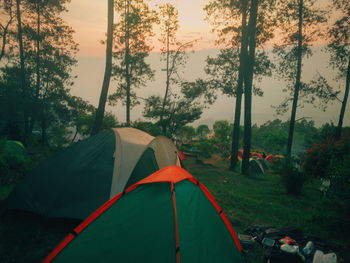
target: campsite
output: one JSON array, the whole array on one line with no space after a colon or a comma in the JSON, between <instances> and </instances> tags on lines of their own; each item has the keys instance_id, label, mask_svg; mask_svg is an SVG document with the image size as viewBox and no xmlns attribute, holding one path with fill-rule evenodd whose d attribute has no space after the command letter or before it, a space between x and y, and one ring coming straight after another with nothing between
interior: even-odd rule
<instances>
[{"instance_id":1,"label":"campsite","mask_svg":"<svg viewBox=\"0 0 350 263\"><path fill-rule=\"evenodd\" d=\"M78 262L167 263L350 263L350 112L348 102L350 90L350 0L39 0L0 0L0 263L74 263Z\"/></svg>"}]
</instances>

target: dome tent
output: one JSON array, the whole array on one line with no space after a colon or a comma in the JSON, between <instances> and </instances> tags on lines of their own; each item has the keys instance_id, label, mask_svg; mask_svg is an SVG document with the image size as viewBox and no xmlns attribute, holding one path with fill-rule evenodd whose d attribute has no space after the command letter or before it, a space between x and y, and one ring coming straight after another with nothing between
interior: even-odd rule
<instances>
[{"instance_id":1,"label":"dome tent","mask_svg":"<svg viewBox=\"0 0 350 263\"><path fill-rule=\"evenodd\" d=\"M154 137L142 131L132 128L116 128L103 131L96 135L72 145L43 162L28 174L25 179L18 184L8 198L7 203L8 208L34 212L45 216L56 217L84 219L102 204L125 189L128 185L144 178L163 167L171 165L179 165L176 146L164 136Z\"/></svg>"},{"instance_id":2,"label":"dome tent","mask_svg":"<svg viewBox=\"0 0 350 263\"><path fill-rule=\"evenodd\" d=\"M67 263L72 262L167 262L202 262L243 262L240 253L242 248L232 227L219 206L204 185L200 183L191 175L180 167L174 166L169 166L158 171L128 188L124 192L120 193L103 205L78 226L64 239L44 261L44 263L54 262L58 263L63 262Z\"/></svg>"}]
</instances>

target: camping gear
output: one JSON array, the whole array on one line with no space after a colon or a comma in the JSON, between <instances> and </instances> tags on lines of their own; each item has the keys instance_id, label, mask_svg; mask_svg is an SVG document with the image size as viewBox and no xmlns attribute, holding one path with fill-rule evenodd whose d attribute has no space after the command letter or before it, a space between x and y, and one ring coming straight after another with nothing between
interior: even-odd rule
<instances>
[{"instance_id":1,"label":"camping gear","mask_svg":"<svg viewBox=\"0 0 350 263\"><path fill-rule=\"evenodd\" d=\"M231 225L207 188L186 171L177 166L169 166L158 171L126 189L104 204L71 232L44 261L44 263L53 262L57 263L62 262L66 263L75 262L125 262L132 263L141 262L145 263L152 262L192 262L196 263L215 262L243 262L240 253L242 247Z\"/></svg>"},{"instance_id":2,"label":"camping gear","mask_svg":"<svg viewBox=\"0 0 350 263\"><path fill-rule=\"evenodd\" d=\"M287 236L279 240L280 243L285 244L291 245L296 244L296 241L293 239Z\"/></svg>"},{"instance_id":3,"label":"camping gear","mask_svg":"<svg viewBox=\"0 0 350 263\"><path fill-rule=\"evenodd\" d=\"M264 174L264 169L260 163L256 158L250 158L249 164L250 166L250 171L254 174Z\"/></svg>"},{"instance_id":4,"label":"camping gear","mask_svg":"<svg viewBox=\"0 0 350 263\"><path fill-rule=\"evenodd\" d=\"M254 225L246 229L244 232L253 237L256 241L264 246L264 251L266 262L304 262L311 263L317 250L322 251L322 254L334 254L337 259L337 262L350 262L350 249L347 247L336 245L324 239L308 234L304 234L301 230L293 228L283 228L267 227L258 225ZM294 239L299 248L300 252L299 254L294 254L283 252L280 248L280 242L274 242L287 237ZM266 245L267 241L266 240L273 245L269 246ZM330 257L332 261L334 256ZM321 255L316 256L321 258Z\"/></svg>"},{"instance_id":5,"label":"camping gear","mask_svg":"<svg viewBox=\"0 0 350 263\"><path fill-rule=\"evenodd\" d=\"M331 253L325 254L321 251L320 250L316 250L312 263L337 263L337 257L335 253Z\"/></svg>"},{"instance_id":6,"label":"camping gear","mask_svg":"<svg viewBox=\"0 0 350 263\"><path fill-rule=\"evenodd\" d=\"M238 237L238 238L240 242L244 248L248 248L252 247L255 242L254 238L252 236L248 235L239 234Z\"/></svg>"},{"instance_id":7,"label":"camping gear","mask_svg":"<svg viewBox=\"0 0 350 263\"><path fill-rule=\"evenodd\" d=\"M308 255L309 255L313 252L314 248L314 243L312 241L308 241L304 248L303 249L303 254Z\"/></svg>"},{"instance_id":8,"label":"camping gear","mask_svg":"<svg viewBox=\"0 0 350 263\"><path fill-rule=\"evenodd\" d=\"M19 183L9 197L7 203L8 208L34 212L45 216L84 219L102 204L128 187L163 167L171 165L180 165L176 147L168 138L162 136L154 137L142 131L132 128L116 128L103 131L85 140L75 143L43 162L35 169L30 172L23 181Z\"/></svg>"}]
</instances>

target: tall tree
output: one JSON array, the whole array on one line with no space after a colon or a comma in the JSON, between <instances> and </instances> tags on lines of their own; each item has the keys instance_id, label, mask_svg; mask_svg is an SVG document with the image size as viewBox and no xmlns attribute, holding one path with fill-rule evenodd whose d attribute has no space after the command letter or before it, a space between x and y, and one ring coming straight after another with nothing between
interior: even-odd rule
<instances>
[{"instance_id":1,"label":"tall tree","mask_svg":"<svg viewBox=\"0 0 350 263\"><path fill-rule=\"evenodd\" d=\"M8 46L12 46L10 42L11 36L13 32L13 28L12 27L14 23L15 17L14 2L11 0L5 0L0 2L0 36L1 40L0 49L0 61L5 57L10 55L11 48L8 48Z\"/></svg>"},{"instance_id":2,"label":"tall tree","mask_svg":"<svg viewBox=\"0 0 350 263\"><path fill-rule=\"evenodd\" d=\"M286 153L289 158L292 153L292 148L297 110L300 94L303 94L303 100L307 101L308 95L314 96L310 90L310 85L302 81L302 58L312 54L311 47L313 43L321 34L320 26L326 22L325 11L316 6L316 0L280 0L279 11L280 25L283 32L283 38L280 44L274 46L274 51L279 59L278 71L279 75L287 81L287 86L284 91L290 90L291 98L287 98L281 103L277 109L280 113L288 111L289 102L292 102L290 122Z\"/></svg>"},{"instance_id":3,"label":"tall tree","mask_svg":"<svg viewBox=\"0 0 350 263\"><path fill-rule=\"evenodd\" d=\"M137 97L134 89L146 86L146 81L153 78L154 73L149 64L146 63L145 59L153 47L149 44L150 38L154 35L153 26L157 21L157 16L155 11L150 10L144 0L118 0L116 3L116 9L119 14L118 20L116 24L114 33L115 37L114 41L115 51L113 55L114 59L113 74L117 83L117 89L115 93L110 96L110 101L115 102L121 99L126 105L126 124L130 125L131 118L130 114L132 106L138 103Z\"/></svg>"},{"instance_id":4,"label":"tall tree","mask_svg":"<svg viewBox=\"0 0 350 263\"><path fill-rule=\"evenodd\" d=\"M114 0L108 0L108 16L107 33L106 50L106 54L105 69L104 76L99 102L93 127L91 132L91 136L95 134L101 129L107 98L110 81L112 68L112 54L113 36L113 32L114 10Z\"/></svg>"},{"instance_id":5,"label":"tall tree","mask_svg":"<svg viewBox=\"0 0 350 263\"><path fill-rule=\"evenodd\" d=\"M163 58L166 63L166 68L164 69L166 73L165 94L164 95L161 110L160 119L159 121L162 128L163 134L166 134L167 122L163 121L166 109L168 98L171 92L170 85L179 82L178 78L174 78L173 75L177 75L178 73L179 66L184 66L187 60L187 56L184 50L191 47L195 40L184 43L179 42L176 37L176 34L179 28L178 12L176 8L168 3L163 5L159 6L160 31L161 31L159 40L162 45L161 50Z\"/></svg>"},{"instance_id":6,"label":"tall tree","mask_svg":"<svg viewBox=\"0 0 350 263\"><path fill-rule=\"evenodd\" d=\"M211 77L211 82L212 86L217 87L225 94L236 97L236 101L234 111L234 127L232 133L231 153L232 155L230 168L233 170L236 164L239 145L241 109L241 104L243 92L244 76L248 54L248 32L247 28L248 20L250 15L251 1L220 1L212 0L205 8L208 16L207 18L214 28L213 29L218 35L217 45L224 48L220 52L217 58L209 58L207 61L207 72ZM271 75L271 70L273 66L265 52L263 46L266 41L273 37L273 27L275 23L274 13L272 12L274 1L266 1L261 6L257 15L257 44L260 48L256 56L253 69L254 73L253 76L259 81L263 75L267 76ZM256 87L252 86L255 94L261 96L262 92Z\"/></svg>"},{"instance_id":7,"label":"tall tree","mask_svg":"<svg viewBox=\"0 0 350 263\"><path fill-rule=\"evenodd\" d=\"M328 32L328 36L329 42L326 49L327 49L331 56L330 63L338 72L336 80L341 81L345 80L344 87L344 96L341 102L341 106L338 123L335 136L335 139L340 139L341 137L343 122L349 94L350 84L350 5L348 1L340 0L333 0L333 4L334 10L337 15L337 19L330 28Z\"/></svg>"},{"instance_id":8,"label":"tall tree","mask_svg":"<svg viewBox=\"0 0 350 263\"><path fill-rule=\"evenodd\" d=\"M20 58L20 73L21 87L23 99L23 110L24 130L23 141L25 142L28 135L29 126L28 121L28 105L27 98L28 94L26 84L26 77L25 64L24 57L23 38L22 23L21 4L20 0L16 0L16 7L17 29L17 34Z\"/></svg>"},{"instance_id":9,"label":"tall tree","mask_svg":"<svg viewBox=\"0 0 350 263\"><path fill-rule=\"evenodd\" d=\"M259 0L252 0L251 2L249 19L247 31L248 37L248 53L246 65L244 75L244 135L243 146L242 171L243 174L248 175L249 173L249 163L251 144L251 128L252 120L251 122L252 99L252 93L253 79L255 59L256 39L257 19L258 12Z\"/></svg>"}]
</instances>

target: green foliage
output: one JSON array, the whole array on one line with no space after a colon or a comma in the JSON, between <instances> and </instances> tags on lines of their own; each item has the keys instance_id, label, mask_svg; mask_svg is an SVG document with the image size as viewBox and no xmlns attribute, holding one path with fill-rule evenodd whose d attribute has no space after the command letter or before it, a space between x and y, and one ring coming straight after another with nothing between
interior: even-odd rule
<instances>
[{"instance_id":1,"label":"green foliage","mask_svg":"<svg viewBox=\"0 0 350 263\"><path fill-rule=\"evenodd\" d=\"M8 141L0 138L0 186L9 185L16 183L19 179L23 177L29 168L30 164L30 159L23 145L15 145L21 143L13 141Z\"/></svg>"},{"instance_id":2,"label":"green foliage","mask_svg":"<svg viewBox=\"0 0 350 263\"><path fill-rule=\"evenodd\" d=\"M211 156L214 152L213 142L210 140L201 140L198 145L199 153L200 156L204 158L210 158Z\"/></svg>"},{"instance_id":3,"label":"green foliage","mask_svg":"<svg viewBox=\"0 0 350 263\"><path fill-rule=\"evenodd\" d=\"M210 130L208 126L204 124L200 125L196 128L196 136L200 139L206 139L206 137L210 132Z\"/></svg>"},{"instance_id":4,"label":"green foliage","mask_svg":"<svg viewBox=\"0 0 350 263\"><path fill-rule=\"evenodd\" d=\"M79 120L78 118L79 128L79 134L86 136L90 134L95 118L95 113L90 113L92 114L83 115ZM118 126L118 122L114 115L110 112L105 112L105 113L102 124L101 130L103 130L113 128Z\"/></svg>"},{"instance_id":5,"label":"green foliage","mask_svg":"<svg viewBox=\"0 0 350 263\"><path fill-rule=\"evenodd\" d=\"M302 163L303 168L307 174L315 178L330 179L331 176L329 172L329 168L331 163L333 159L337 159L342 160L343 156L344 156L350 153L350 140L347 138L336 142L332 141L327 141L323 143L314 144L313 146L306 151L303 160L303 165Z\"/></svg>"},{"instance_id":6,"label":"green foliage","mask_svg":"<svg viewBox=\"0 0 350 263\"><path fill-rule=\"evenodd\" d=\"M327 21L326 17L327 12L317 6L315 1L311 0L304 0L302 3L302 14L299 13L299 8L300 0L283 1L279 1L278 12L279 27L282 31L282 41L275 45L273 50L277 64L276 71L279 78L286 81L286 86L281 90L290 94L276 107L277 114L284 115L289 109L290 105L293 100L296 83L300 81L301 77L297 80L297 72L299 69L302 77L302 68L298 68L298 60L312 55L311 47L315 41L321 38L323 33L321 28ZM297 99L302 99L303 103L310 103L316 107L320 107L324 110L327 103L335 98L330 86L325 84L321 79L315 76L315 80L309 83L304 82L300 82L300 86L297 87L300 93ZM299 37L299 30L302 30L302 35ZM303 28L298 28L300 24ZM299 38L301 42L299 47Z\"/></svg>"},{"instance_id":7,"label":"green foliage","mask_svg":"<svg viewBox=\"0 0 350 263\"><path fill-rule=\"evenodd\" d=\"M301 195L303 186L307 179L307 177L305 173L301 172L299 168L300 166L297 161L293 159L289 160L287 159L283 159L285 160L281 160L276 164L274 164L274 168L277 173L281 176L281 179L286 189L288 194L298 195L297 196Z\"/></svg>"},{"instance_id":8,"label":"green foliage","mask_svg":"<svg viewBox=\"0 0 350 263\"><path fill-rule=\"evenodd\" d=\"M118 14L114 30L114 36L113 65L112 74L117 85L117 89L109 98L109 102L113 105L119 101L125 104L128 97L128 91L130 91L130 95L131 107L140 104L135 91L136 88L145 87L147 81L153 79L154 72L146 61L149 53L153 48L149 42L150 38L154 35L153 30L153 26L158 20L157 16L155 11L150 10L148 4L143 0L124 1L125 0L116 1L116 10Z\"/></svg>"},{"instance_id":9,"label":"green foliage","mask_svg":"<svg viewBox=\"0 0 350 263\"><path fill-rule=\"evenodd\" d=\"M200 118L202 111L202 106L198 102L192 101L188 99L183 98L179 98L176 96L169 96L166 103L163 114L163 122L166 123L167 129L167 136L173 136L174 134L178 134L179 130L186 125ZM161 97L157 96L150 96L146 101L143 114L145 118L151 119L158 120L162 114L162 101Z\"/></svg>"},{"instance_id":10,"label":"green foliage","mask_svg":"<svg viewBox=\"0 0 350 263\"><path fill-rule=\"evenodd\" d=\"M131 126L135 128L139 129L148 133L153 136L157 136L162 135L161 129L160 129L159 125L156 124L151 122L139 121L134 121Z\"/></svg>"},{"instance_id":11,"label":"green foliage","mask_svg":"<svg viewBox=\"0 0 350 263\"><path fill-rule=\"evenodd\" d=\"M214 133L215 139L219 141L220 143L224 143L223 144L228 142L230 138L232 129L232 125L227 122L229 121L223 120L219 121L216 121L213 126Z\"/></svg>"},{"instance_id":12,"label":"green foliage","mask_svg":"<svg viewBox=\"0 0 350 263\"><path fill-rule=\"evenodd\" d=\"M333 157L327 169L327 175L331 182L330 186L327 192L328 202L329 208L331 213L326 216L329 221L328 224L336 227L337 233L343 236L348 237L350 233L350 169L350 151L341 158L335 158Z\"/></svg>"},{"instance_id":13,"label":"green foliage","mask_svg":"<svg viewBox=\"0 0 350 263\"><path fill-rule=\"evenodd\" d=\"M177 138L179 138L180 141L187 142L191 141L192 139L195 135L195 129L191 126L182 126L181 128L177 130L176 134Z\"/></svg>"}]
</instances>

